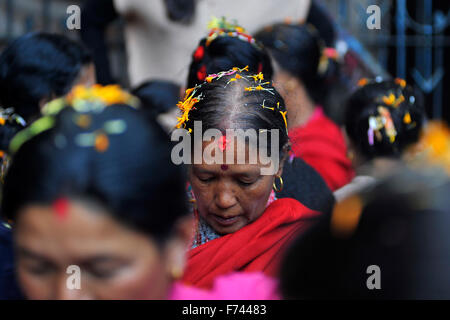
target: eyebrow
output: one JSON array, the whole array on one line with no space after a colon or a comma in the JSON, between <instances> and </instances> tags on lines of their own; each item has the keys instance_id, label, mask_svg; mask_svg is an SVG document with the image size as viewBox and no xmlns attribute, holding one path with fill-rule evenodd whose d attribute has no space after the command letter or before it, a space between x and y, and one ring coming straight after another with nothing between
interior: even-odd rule
<instances>
[{"instance_id":1,"label":"eyebrow","mask_svg":"<svg viewBox=\"0 0 450 320\"><path fill-rule=\"evenodd\" d=\"M206 174L210 174L212 175L217 174L217 172L205 169L199 168L194 167L193 170L196 173Z\"/></svg>"},{"instance_id":2,"label":"eyebrow","mask_svg":"<svg viewBox=\"0 0 450 320\"><path fill-rule=\"evenodd\" d=\"M33 252L32 250L22 247L18 247L16 251L18 255L22 256L26 258L38 260L45 260L49 262L52 260L50 258L42 254Z\"/></svg>"},{"instance_id":3,"label":"eyebrow","mask_svg":"<svg viewBox=\"0 0 450 320\"><path fill-rule=\"evenodd\" d=\"M105 255L98 255L96 256L88 257L83 259L83 261L79 264L89 264L89 265L105 263L122 263L126 262L126 259L122 258Z\"/></svg>"},{"instance_id":4,"label":"eyebrow","mask_svg":"<svg viewBox=\"0 0 450 320\"><path fill-rule=\"evenodd\" d=\"M95 256L83 258L74 264L81 265L91 265L103 263L123 263L127 261L122 258L114 257L107 255L95 255ZM25 258L37 260L43 260L47 262L53 261L48 257L42 254L35 253L29 249L22 247L17 248L17 253Z\"/></svg>"}]
</instances>

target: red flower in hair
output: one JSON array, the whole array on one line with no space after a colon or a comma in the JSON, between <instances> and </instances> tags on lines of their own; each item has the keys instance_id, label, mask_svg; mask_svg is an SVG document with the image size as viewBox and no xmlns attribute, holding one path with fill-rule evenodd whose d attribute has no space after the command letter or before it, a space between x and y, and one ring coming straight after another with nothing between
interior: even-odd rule
<instances>
[{"instance_id":1,"label":"red flower in hair","mask_svg":"<svg viewBox=\"0 0 450 320\"><path fill-rule=\"evenodd\" d=\"M203 81L205 80L207 74L206 73L206 66L204 65L203 64L197 72L197 76L198 80Z\"/></svg>"},{"instance_id":2,"label":"red flower in hair","mask_svg":"<svg viewBox=\"0 0 450 320\"><path fill-rule=\"evenodd\" d=\"M199 45L194 53L194 55L193 56L195 61L199 61L203 58L204 54L204 47L201 45Z\"/></svg>"}]
</instances>

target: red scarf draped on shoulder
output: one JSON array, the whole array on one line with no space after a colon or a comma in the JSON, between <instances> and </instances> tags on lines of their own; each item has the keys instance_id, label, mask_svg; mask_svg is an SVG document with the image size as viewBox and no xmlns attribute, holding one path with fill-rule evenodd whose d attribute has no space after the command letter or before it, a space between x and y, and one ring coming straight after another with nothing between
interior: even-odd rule
<instances>
[{"instance_id":1,"label":"red scarf draped on shoulder","mask_svg":"<svg viewBox=\"0 0 450 320\"><path fill-rule=\"evenodd\" d=\"M299 233L305 230L312 223L308 219L319 214L310 210L296 200L287 198L277 200L270 204L259 218L250 224L235 232L207 242L189 251L187 265L183 279L183 283L203 288L211 288L215 278L236 271L256 272L261 271L270 276L276 276L278 265L283 248Z\"/></svg>"},{"instance_id":2,"label":"red scarf draped on shoulder","mask_svg":"<svg viewBox=\"0 0 450 320\"><path fill-rule=\"evenodd\" d=\"M332 191L336 190L350 182L354 175L351 163L347 156L347 147L342 133L339 127L325 115L320 107L316 107L316 110L310 120L303 126L295 128L290 130L289 135L292 145L292 150L295 156L301 158L318 172Z\"/></svg>"}]
</instances>

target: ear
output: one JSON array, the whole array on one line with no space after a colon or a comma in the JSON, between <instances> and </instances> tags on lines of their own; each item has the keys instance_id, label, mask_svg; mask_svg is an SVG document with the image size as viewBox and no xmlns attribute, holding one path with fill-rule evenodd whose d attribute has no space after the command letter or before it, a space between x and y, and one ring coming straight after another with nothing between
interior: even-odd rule
<instances>
[{"instance_id":1,"label":"ear","mask_svg":"<svg viewBox=\"0 0 450 320\"><path fill-rule=\"evenodd\" d=\"M166 270L170 277L174 279L181 277L185 268L186 264L186 254L192 242L194 229L194 220L192 215L189 215L179 219L175 226L173 235L170 240L166 243L165 250Z\"/></svg>"},{"instance_id":2,"label":"ear","mask_svg":"<svg viewBox=\"0 0 450 320\"><path fill-rule=\"evenodd\" d=\"M185 92L187 88L184 86L180 86L180 90L179 95L180 99L183 99L184 95L185 97Z\"/></svg>"},{"instance_id":3,"label":"ear","mask_svg":"<svg viewBox=\"0 0 450 320\"><path fill-rule=\"evenodd\" d=\"M282 148L283 156L280 160L279 167L279 168L275 176L281 176L283 172L283 169L285 162L289 156L289 154L291 143L289 142Z\"/></svg>"}]
</instances>

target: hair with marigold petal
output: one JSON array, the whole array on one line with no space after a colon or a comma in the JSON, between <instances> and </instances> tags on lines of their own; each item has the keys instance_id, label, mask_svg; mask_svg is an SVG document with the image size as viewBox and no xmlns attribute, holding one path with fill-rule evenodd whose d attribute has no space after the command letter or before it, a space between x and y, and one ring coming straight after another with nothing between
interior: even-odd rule
<instances>
[{"instance_id":1,"label":"hair with marigold petal","mask_svg":"<svg viewBox=\"0 0 450 320\"><path fill-rule=\"evenodd\" d=\"M253 129L257 132L264 130L279 129L279 136L280 158L284 155L288 145L287 116L284 100L262 73L255 74L247 72L248 68L239 68L235 68L208 76L206 81L200 85L187 90L185 100L178 104L183 113L179 119L178 126L194 132L194 121L201 121L203 131L213 128L225 133L226 129ZM270 150L270 141L268 146Z\"/></svg>"},{"instance_id":2,"label":"hair with marigold petal","mask_svg":"<svg viewBox=\"0 0 450 320\"><path fill-rule=\"evenodd\" d=\"M208 74L216 73L236 67L243 68L247 65L250 72L257 73L262 72L269 81L272 77L273 71L270 58L264 47L260 44L240 26L235 23L232 23L222 18L223 19L214 19L209 23L210 31L207 37L201 39L193 54L188 77L187 86L192 87L203 82Z\"/></svg>"},{"instance_id":3,"label":"hair with marigold petal","mask_svg":"<svg viewBox=\"0 0 450 320\"><path fill-rule=\"evenodd\" d=\"M350 139L361 155L369 159L379 156L397 157L401 155L407 146L418 141L419 133L425 118L425 111L421 101L420 94L407 85L405 80L399 79L384 81L379 81L363 78L355 92L348 98L345 120L346 131Z\"/></svg>"},{"instance_id":4,"label":"hair with marigold petal","mask_svg":"<svg viewBox=\"0 0 450 320\"><path fill-rule=\"evenodd\" d=\"M328 94L331 88L330 84L338 77L339 66L336 62L337 58L337 51L332 48L327 48L318 31L314 26L308 23L306 24L277 23L268 26L255 33L255 38L261 42L266 48L282 70L295 77L302 83L311 99L318 104L324 105Z\"/></svg>"}]
</instances>

